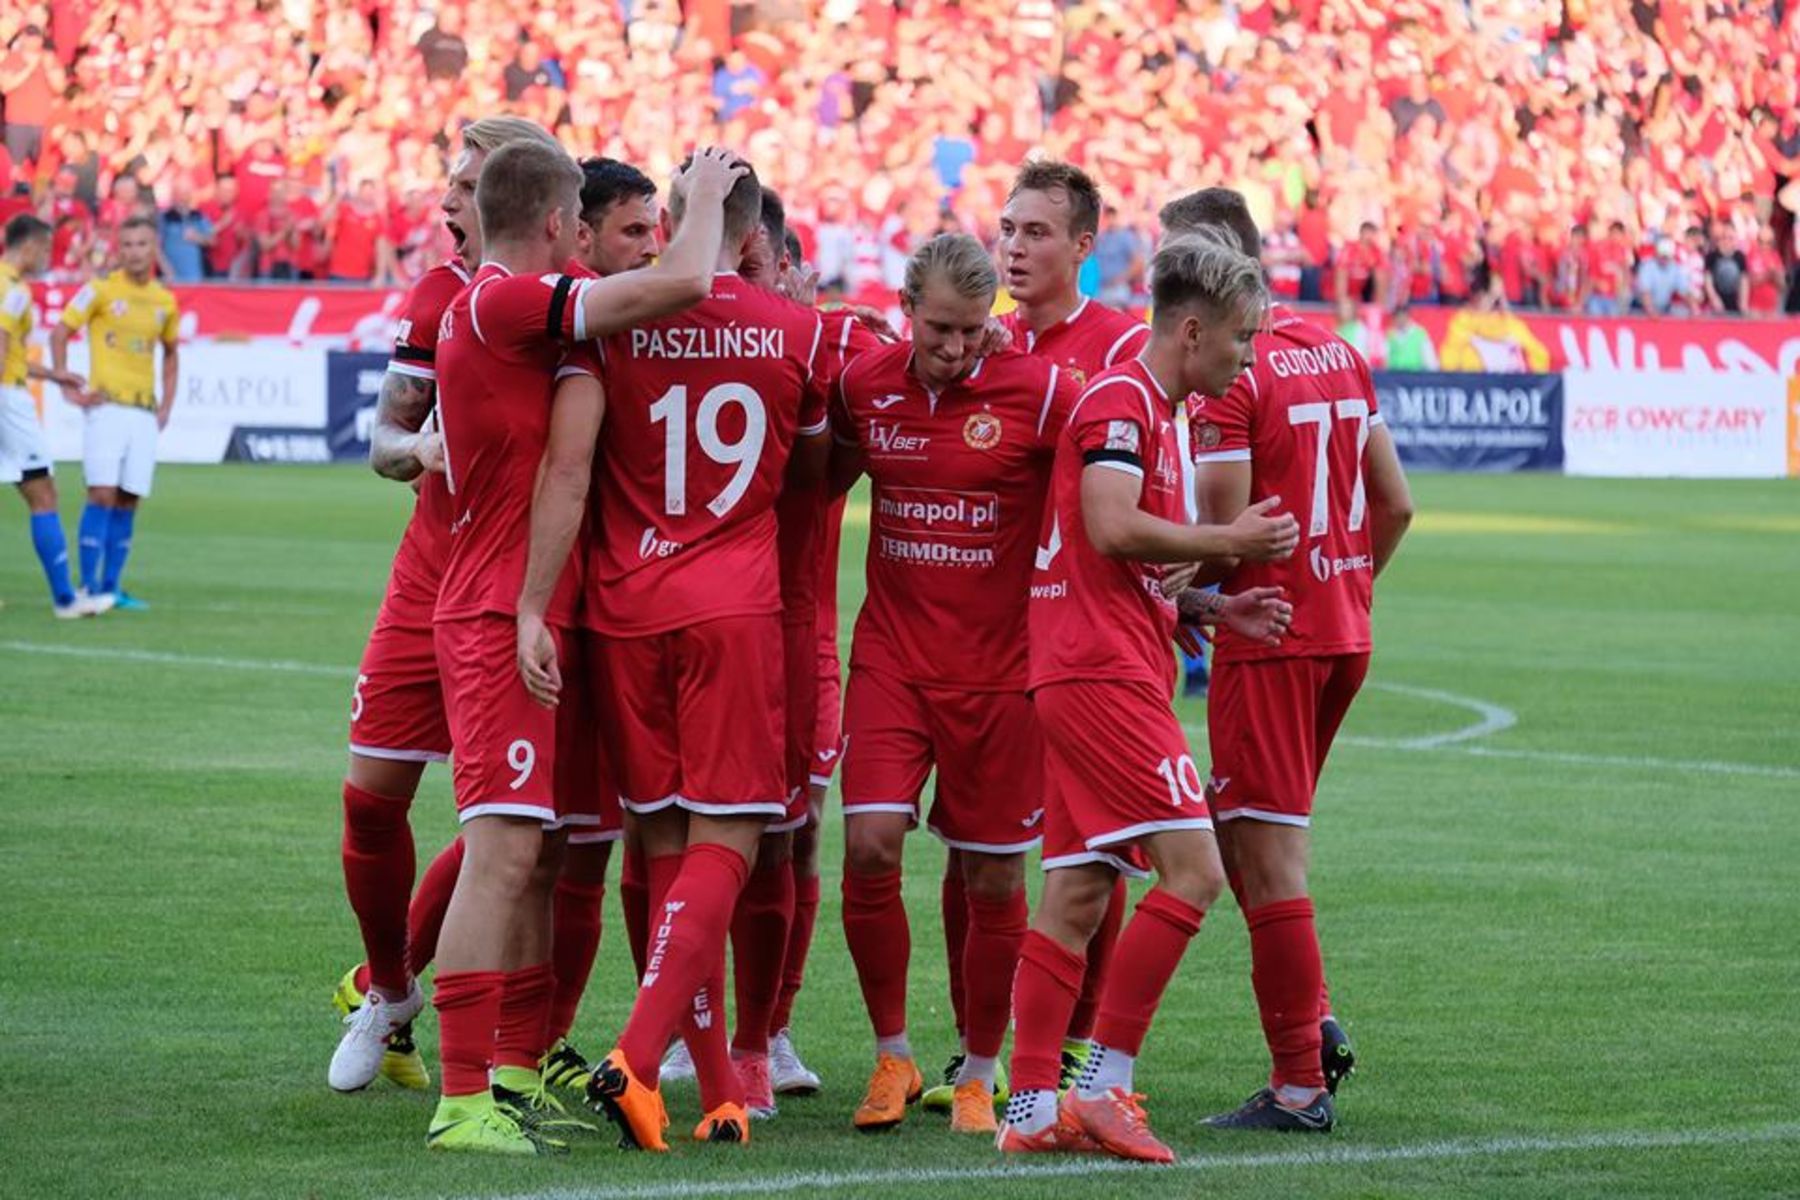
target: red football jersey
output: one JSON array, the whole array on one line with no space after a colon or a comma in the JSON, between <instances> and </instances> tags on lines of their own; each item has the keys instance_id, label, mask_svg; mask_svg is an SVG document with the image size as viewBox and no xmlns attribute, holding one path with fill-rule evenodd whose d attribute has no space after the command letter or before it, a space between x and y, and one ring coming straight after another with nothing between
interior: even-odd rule
<instances>
[{"instance_id":1,"label":"red football jersey","mask_svg":"<svg viewBox=\"0 0 1800 1200\"><path fill-rule=\"evenodd\" d=\"M450 546L436 612L438 621L515 612L528 560L530 507L548 436L556 380L572 372L599 373L591 349L567 344L585 340L580 294L587 281L566 274L514 275L496 263L485 263L445 313L438 341L439 414L446 441L446 472L452 503ZM546 615L551 624L569 625L580 593L580 564L573 554Z\"/></svg>"},{"instance_id":2,"label":"red football jersey","mask_svg":"<svg viewBox=\"0 0 1800 1200\"><path fill-rule=\"evenodd\" d=\"M1269 331L1256 336L1256 364L1222 398L1197 400L1193 418L1195 463L1249 461L1252 465L1251 504L1277 495L1300 522L1303 541L1287 561L1241 565L1226 586L1233 592L1256 586L1281 586L1294 607L1293 624L1279 647L1248 643L1220 625L1216 649L1220 661L1365 652L1369 650L1373 559L1363 476L1364 453L1371 429L1382 422L1368 365L1348 343L1277 305L1271 310Z\"/></svg>"},{"instance_id":3,"label":"red football jersey","mask_svg":"<svg viewBox=\"0 0 1800 1200\"><path fill-rule=\"evenodd\" d=\"M607 408L594 501L597 513L586 601L588 623L605 635L642 637L725 617L778 613L782 607L775 508L795 436L820 434L827 426L824 389L816 374L823 328L818 313L745 282L733 272L716 276L710 298L683 312L603 340Z\"/></svg>"},{"instance_id":4,"label":"red football jersey","mask_svg":"<svg viewBox=\"0 0 1800 1200\"><path fill-rule=\"evenodd\" d=\"M1134 358L1095 379L1080 397L1056 445L1051 487L1029 592L1030 687L1068 680L1140 681L1173 692L1176 606L1161 594L1162 566L1102 556L1087 538L1081 507L1081 479L1089 465L1123 471L1143 480L1138 509L1177 525L1187 521L1174 403L1138 359Z\"/></svg>"},{"instance_id":5,"label":"red football jersey","mask_svg":"<svg viewBox=\"0 0 1800 1200\"><path fill-rule=\"evenodd\" d=\"M1009 353L978 361L969 376L940 393L931 392L911 371L912 344L904 342L863 355L840 379L839 437L861 448L872 485L866 598L852 636L851 665L879 669L917 684L970 690L1017 691L1027 686L1026 603L1055 440L1078 391L1057 366L1040 357Z\"/></svg>"},{"instance_id":6,"label":"red football jersey","mask_svg":"<svg viewBox=\"0 0 1800 1200\"><path fill-rule=\"evenodd\" d=\"M469 283L470 275L460 263L452 259L432 269L415 283L403 303L388 371L436 383L435 357L441 318L459 292ZM451 502L445 475L434 471L423 473L417 480L415 507L396 553L392 573L406 582L408 592L436 596L449 550Z\"/></svg>"},{"instance_id":7,"label":"red football jersey","mask_svg":"<svg viewBox=\"0 0 1800 1200\"><path fill-rule=\"evenodd\" d=\"M838 532L831 511L841 520L842 500L834 508L824 484L804 491L784 489L777 503L778 548L784 615L790 621L807 622L821 619L822 597L829 596L829 619L836 621L836 549ZM820 313L823 330L815 375L825 393L830 396L844 367L860 354L886 344L847 310L839 309Z\"/></svg>"},{"instance_id":8,"label":"red football jersey","mask_svg":"<svg viewBox=\"0 0 1800 1200\"><path fill-rule=\"evenodd\" d=\"M1069 317L1035 335L1027 329L1017 309L1000 319L1013 336L1013 349L1048 359L1060 367L1077 389L1106 370L1137 355L1149 339L1149 327L1142 322L1085 297Z\"/></svg>"}]
</instances>

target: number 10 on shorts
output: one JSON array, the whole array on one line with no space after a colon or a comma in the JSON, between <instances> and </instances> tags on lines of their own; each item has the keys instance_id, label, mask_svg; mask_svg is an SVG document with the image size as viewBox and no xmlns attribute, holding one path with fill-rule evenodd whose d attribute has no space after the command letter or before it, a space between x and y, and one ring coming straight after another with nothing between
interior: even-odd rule
<instances>
[{"instance_id":1,"label":"number 10 on shorts","mask_svg":"<svg viewBox=\"0 0 1800 1200\"><path fill-rule=\"evenodd\" d=\"M1185 800L1198 805L1204 798L1203 784L1199 776L1196 764L1191 756L1184 754L1178 758L1164 757L1157 765L1157 772L1163 779L1168 789L1170 806L1179 808Z\"/></svg>"}]
</instances>

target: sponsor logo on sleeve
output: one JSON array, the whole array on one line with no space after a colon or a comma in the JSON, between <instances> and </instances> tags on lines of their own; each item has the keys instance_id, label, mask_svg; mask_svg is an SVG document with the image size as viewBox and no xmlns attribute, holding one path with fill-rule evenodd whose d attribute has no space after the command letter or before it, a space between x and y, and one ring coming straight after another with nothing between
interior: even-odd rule
<instances>
[{"instance_id":1,"label":"sponsor logo on sleeve","mask_svg":"<svg viewBox=\"0 0 1800 1200\"><path fill-rule=\"evenodd\" d=\"M1137 454L1140 450L1140 436L1137 424L1129 421L1113 420L1108 422L1104 449L1121 451Z\"/></svg>"}]
</instances>

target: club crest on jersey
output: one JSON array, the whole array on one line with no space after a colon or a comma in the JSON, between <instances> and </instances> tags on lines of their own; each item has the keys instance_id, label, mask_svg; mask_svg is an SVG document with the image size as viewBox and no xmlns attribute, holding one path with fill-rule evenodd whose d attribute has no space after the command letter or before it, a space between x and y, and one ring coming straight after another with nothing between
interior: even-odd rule
<instances>
[{"instance_id":1,"label":"club crest on jersey","mask_svg":"<svg viewBox=\"0 0 1800 1200\"><path fill-rule=\"evenodd\" d=\"M1218 426L1208 422L1202 422L1195 431L1195 440L1198 447L1202 449L1211 449L1216 447L1222 442L1222 432Z\"/></svg>"},{"instance_id":2,"label":"club crest on jersey","mask_svg":"<svg viewBox=\"0 0 1800 1200\"><path fill-rule=\"evenodd\" d=\"M124 299L115 299L110 306L110 310L112 315L117 318L123 318L129 313L129 305Z\"/></svg>"},{"instance_id":3,"label":"club crest on jersey","mask_svg":"<svg viewBox=\"0 0 1800 1200\"><path fill-rule=\"evenodd\" d=\"M995 448L1001 441L1003 426L999 417L990 412L972 413L967 419L963 428L963 436L967 445L975 450L986 451Z\"/></svg>"},{"instance_id":4,"label":"club crest on jersey","mask_svg":"<svg viewBox=\"0 0 1800 1200\"><path fill-rule=\"evenodd\" d=\"M1065 364L1062 370L1071 378L1078 389L1085 388L1087 377L1086 373L1080 368L1072 364Z\"/></svg>"}]
</instances>

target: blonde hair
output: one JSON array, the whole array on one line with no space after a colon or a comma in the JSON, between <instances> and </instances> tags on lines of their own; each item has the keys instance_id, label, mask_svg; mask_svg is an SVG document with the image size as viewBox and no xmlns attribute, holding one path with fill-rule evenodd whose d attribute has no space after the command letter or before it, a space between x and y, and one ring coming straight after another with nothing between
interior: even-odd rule
<instances>
[{"instance_id":1,"label":"blonde hair","mask_svg":"<svg viewBox=\"0 0 1800 1200\"><path fill-rule=\"evenodd\" d=\"M918 249L907 262L901 295L910 306L918 304L928 280L940 275L958 295L967 298L985 297L991 301L999 288L999 278L991 257L980 241L968 234L946 233L934 237Z\"/></svg>"},{"instance_id":2,"label":"blonde hair","mask_svg":"<svg viewBox=\"0 0 1800 1200\"><path fill-rule=\"evenodd\" d=\"M463 146L467 150L487 154L514 142L535 141L560 150L560 146L549 132L535 122L520 117L503 115L482 118L464 127L462 131Z\"/></svg>"},{"instance_id":3,"label":"blonde hair","mask_svg":"<svg viewBox=\"0 0 1800 1200\"><path fill-rule=\"evenodd\" d=\"M1229 231L1213 225L1205 225L1166 240L1154 255L1151 270L1153 303L1157 321L1173 319L1189 308L1201 306L1214 316L1247 309L1260 310L1267 307L1269 295L1259 262L1241 252L1237 238Z\"/></svg>"}]
</instances>

